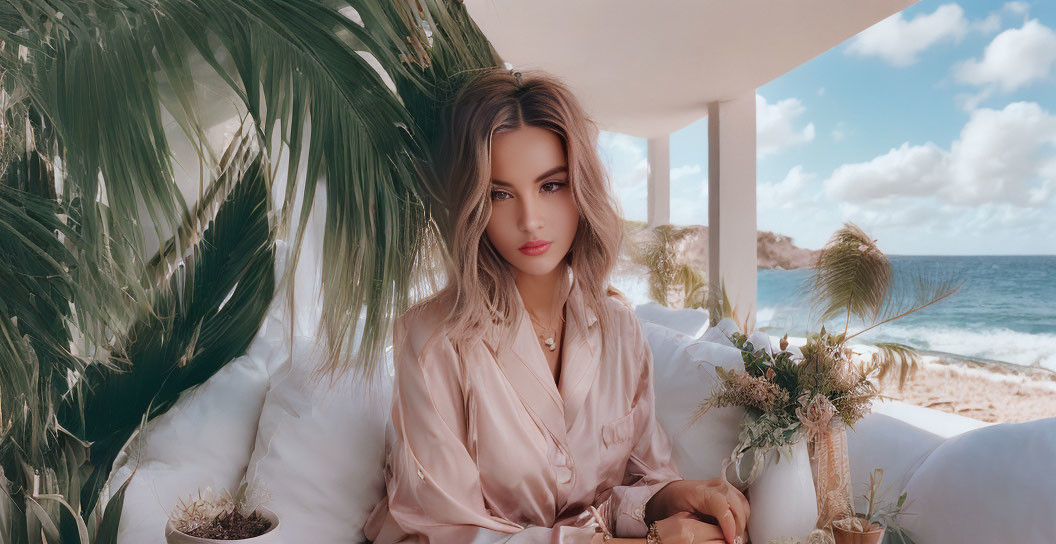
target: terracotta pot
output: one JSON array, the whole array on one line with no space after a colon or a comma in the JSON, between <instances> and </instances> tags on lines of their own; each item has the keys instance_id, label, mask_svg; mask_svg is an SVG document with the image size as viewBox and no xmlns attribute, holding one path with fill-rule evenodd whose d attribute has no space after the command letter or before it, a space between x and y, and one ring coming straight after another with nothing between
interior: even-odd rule
<instances>
[{"instance_id":1,"label":"terracotta pot","mask_svg":"<svg viewBox=\"0 0 1056 544\"><path fill-rule=\"evenodd\" d=\"M271 522L271 527L264 533L253 538L234 540L225 540L195 537L176 530L171 521L167 521L165 531L167 544L228 544L233 542L251 544L281 544L282 542L279 532L279 519L274 512L264 507L258 507L257 510L261 516Z\"/></svg>"},{"instance_id":2,"label":"terracotta pot","mask_svg":"<svg viewBox=\"0 0 1056 544\"><path fill-rule=\"evenodd\" d=\"M864 532L849 531L836 525L832 527L834 539L836 544L880 544L884 538L885 529L877 523L870 526L868 531Z\"/></svg>"}]
</instances>

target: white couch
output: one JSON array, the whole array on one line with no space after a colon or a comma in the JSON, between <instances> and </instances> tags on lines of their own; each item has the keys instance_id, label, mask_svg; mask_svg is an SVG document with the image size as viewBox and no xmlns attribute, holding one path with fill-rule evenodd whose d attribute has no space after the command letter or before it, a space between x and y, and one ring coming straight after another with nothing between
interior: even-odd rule
<instances>
[{"instance_id":1,"label":"white couch","mask_svg":"<svg viewBox=\"0 0 1056 544\"><path fill-rule=\"evenodd\" d=\"M162 544L165 515L180 498L208 485L234 488L245 473L269 491L287 543L351 543L364 541L361 526L374 503L384 494L382 471L385 433L391 392L391 350L382 373L366 395L363 387L346 381L332 391L306 390L304 376L320 355L309 336L287 337L280 304L276 304L249 351L201 386L184 394L170 411L149 424L117 461L111 486L121 485L138 461L138 470L128 488L118 539L121 544ZM938 411L892 402L877 406L850 434L851 466L856 495L861 493L871 470L882 466L892 499L905 490L915 502L904 524L918 544L1005 542L1039 543L1056 541L1056 418L1029 423L993 425ZM742 368L739 352L721 335L736 328L731 320L700 333L707 316L676 316L648 304L637 308L654 356L658 417L673 439L677 464L687 479L717 477L721 459L730 453L736 442L742 412L733 408L714 410L693 426L687 425L691 413L716 385L715 366Z\"/></svg>"}]
</instances>

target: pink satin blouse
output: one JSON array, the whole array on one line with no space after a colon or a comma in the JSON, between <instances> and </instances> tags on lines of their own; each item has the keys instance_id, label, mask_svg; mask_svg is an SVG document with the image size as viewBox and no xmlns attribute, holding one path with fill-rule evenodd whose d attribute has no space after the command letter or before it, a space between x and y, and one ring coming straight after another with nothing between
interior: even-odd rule
<instances>
[{"instance_id":1,"label":"pink satin blouse","mask_svg":"<svg viewBox=\"0 0 1056 544\"><path fill-rule=\"evenodd\" d=\"M443 311L430 301L417 305L396 320L394 327L395 380L392 413L393 434L388 441L385 472L387 496L375 506L364 527L365 536L376 544L399 542L469 543L588 543L601 519L617 537L644 537L647 531L643 518L646 502L667 483L681 478L672 459L670 439L655 418L652 355L632 308L614 296L606 297L606 309L613 318L614 329L603 339L596 315L590 310L570 272L559 288L567 292L565 331L559 385L554 379L520 297L516 301L515 327L492 329L466 353L458 354L445 334L436 332ZM508 334L513 336L509 349L499 349L499 341ZM609 355L602 359L602 341L609 343Z\"/></svg>"}]
</instances>

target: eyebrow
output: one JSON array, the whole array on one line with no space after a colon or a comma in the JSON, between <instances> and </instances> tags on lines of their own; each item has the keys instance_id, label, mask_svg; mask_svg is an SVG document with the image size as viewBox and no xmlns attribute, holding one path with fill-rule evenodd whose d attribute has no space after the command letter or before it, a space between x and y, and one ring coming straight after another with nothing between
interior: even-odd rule
<instances>
[{"instance_id":1,"label":"eyebrow","mask_svg":"<svg viewBox=\"0 0 1056 544\"><path fill-rule=\"evenodd\" d=\"M535 182L541 181L555 174L562 172L567 172L568 169L567 166L557 166L545 172L536 178ZM512 187L513 185L509 182L493 179L492 183L496 185Z\"/></svg>"}]
</instances>

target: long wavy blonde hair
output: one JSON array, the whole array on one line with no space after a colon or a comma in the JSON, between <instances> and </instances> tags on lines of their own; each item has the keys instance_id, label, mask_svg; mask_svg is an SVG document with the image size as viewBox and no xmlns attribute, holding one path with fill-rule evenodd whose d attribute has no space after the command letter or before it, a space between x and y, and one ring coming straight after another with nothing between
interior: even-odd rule
<instances>
[{"instance_id":1,"label":"long wavy blonde hair","mask_svg":"<svg viewBox=\"0 0 1056 544\"><path fill-rule=\"evenodd\" d=\"M521 71L520 82L510 70L495 68L480 72L458 89L445 114L446 131L435 167L438 204L432 211L448 254L445 259L446 286L428 299L441 298L448 311L443 324L446 334L459 346L479 339L489 324L509 324L517 295L512 268L484 234L491 212L490 150L493 135L529 125L551 130L561 138L567 155L570 188L579 211L579 221L567 261L584 295L584 303L594 310L604 334L611 326L605 307L609 276L617 261L622 241L622 219L606 172L597 153L598 129L568 87L557 77L542 71Z\"/></svg>"}]
</instances>

